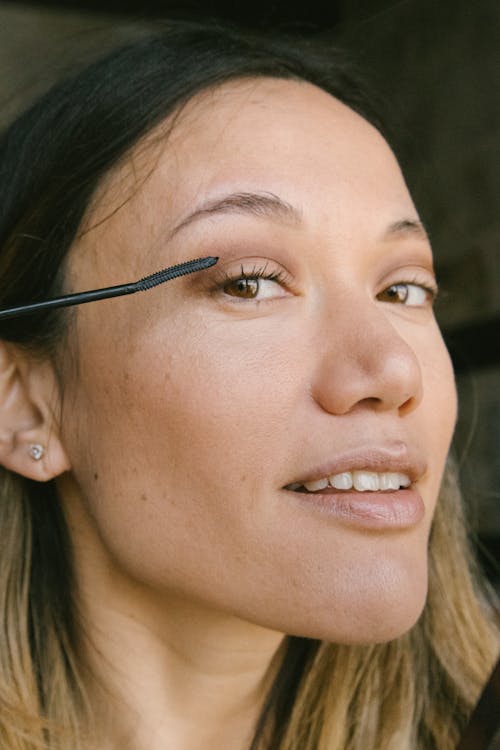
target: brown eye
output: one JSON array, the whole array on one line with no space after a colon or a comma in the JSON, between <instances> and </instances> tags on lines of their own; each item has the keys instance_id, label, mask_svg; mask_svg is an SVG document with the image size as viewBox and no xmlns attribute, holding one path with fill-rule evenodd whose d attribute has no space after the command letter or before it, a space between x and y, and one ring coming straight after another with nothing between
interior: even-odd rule
<instances>
[{"instance_id":1,"label":"brown eye","mask_svg":"<svg viewBox=\"0 0 500 750\"><path fill-rule=\"evenodd\" d=\"M408 296L408 285L404 284L394 284L384 290L379 294L377 298L382 301L392 302L403 303L407 300Z\"/></svg>"},{"instance_id":2,"label":"brown eye","mask_svg":"<svg viewBox=\"0 0 500 750\"><path fill-rule=\"evenodd\" d=\"M259 290L259 280L255 278L241 278L232 280L226 282L223 287L223 291L227 294L231 296L247 299L252 299L256 297Z\"/></svg>"},{"instance_id":3,"label":"brown eye","mask_svg":"<svg viewBox=\"0 0 500 750\"><path fill-rule=\"evenodd\" d=\"M253 271L247 272L241 267L241 273L232 277L227 276L226 278L217 284L217 290L227 297L231 297L235 300L257 303L273 300L290 295L286 288L285 273L274 271L266 272L267 264L262 268L254 267Z\"/></svg>"},{"instance_id":4,"label":"brown eye","mask_svg":"<svg viewBox=\"0 0 500 750\"><path fill-rule=\"evenodd\" d=\"M385 289L377 295L377 299L380 301L405 305L409 307L424 307L435 297L435 293L424 286L416 283L407 283L402 283L394 284Z\"/></svg>"}]
</instances>

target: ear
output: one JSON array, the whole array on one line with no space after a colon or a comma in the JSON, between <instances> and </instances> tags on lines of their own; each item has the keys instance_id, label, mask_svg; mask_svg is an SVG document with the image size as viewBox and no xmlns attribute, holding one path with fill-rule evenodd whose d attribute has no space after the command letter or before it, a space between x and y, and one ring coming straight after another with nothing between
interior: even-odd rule
<instances>
[{"instance_id":1,"label":"ear","mask_svg":"<svg viewBox=\"0 0 500 750\"><path fill-rule=\"evenodd\" d=\"M59 400L57 383L53 369L48 361L40 361L28 356L15 346L0 341L0 463L6 468L28 478L39 481L47 481L70 469L70 464L59 436L59 428L56 417ZM38 460L34 459L32 448L35 444L43 447L43 456Z\"/></svg>"}]
</instances>

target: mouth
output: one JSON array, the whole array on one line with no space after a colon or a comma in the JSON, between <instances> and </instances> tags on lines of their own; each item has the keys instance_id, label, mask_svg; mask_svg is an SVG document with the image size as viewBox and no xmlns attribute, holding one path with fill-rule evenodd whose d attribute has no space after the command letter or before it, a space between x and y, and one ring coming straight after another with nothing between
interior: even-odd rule
<instances>
[{"instance_id":1,"label":"mouth","mask_svg":"<svg viewBox=\"0 0 500 750\"><path fill-rule=\"evenodd\" d=\"M284 487L285 490L306 493L323 493L331 491L338 492L382 492L396 491L410 487L412 483L410 476L402 472L379 472L366 469L345 471L307 481L294 482Z\"/></svg>"},{"instance_id":2,"label":"mouth","mask_svg":"<svg viewBox=\"0 0 500 750\"><path fill-rule=\"evenodd\" d=\"M398 449L369 449L339 456L334 460L317 468L282 487L290 498L296 499L299 508L319 510L323 514L348 525L373 530L403 529L417 525L425 517L425 506L418 489L419 481L427 471L427 465L420 457L411 454L404 445L399 444Z\"/></svg>"}]
</instances>

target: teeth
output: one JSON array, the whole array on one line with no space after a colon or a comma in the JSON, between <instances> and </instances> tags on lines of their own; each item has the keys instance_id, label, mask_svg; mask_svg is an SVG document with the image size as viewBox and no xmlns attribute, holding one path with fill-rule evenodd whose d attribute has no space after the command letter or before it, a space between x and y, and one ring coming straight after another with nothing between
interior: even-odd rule
<instances>
[{"instance_id":1,"label":"teeth","mask_svg":"<svg viewBox=\"0 0 500 750\"><path fill-rule=\"evenodd\" d=\"M329 477L328 480L331 486L336 489L347 490L352 488L353 484L353 477L351 472L343 472Z\"/></svg>"},{"instance_id":2,"label":"teeth","mask_svg":"<svg viewBox=\"0 0 500 750\"><path fill-rule=\"evenodd\" d=\"M395 490L411 486L411 479L406 474L395 472L376 472L361 470L357 470L352 472L344 472L320 479L303 483L293 483L287 487L291 490L296 490L302 487L311 492L319 491L325 489L329 486L339 490L349 490L353 488L358 491L362 492L369 491L380 491Z\"/></svg>"},{"instance_id":3,"label":"teeth","mask_svg":"<svg viewBox=\"0 0 500 750\"><path fill-rule=\"evenodd\" d=\"M326 479L321 479L314 481L304 483L304 487L309 491L314 491L324 489L329 485L328 479L324 478Z\"/></svg>"},{"instance_id":4,"label":"teeth","mask_svg":"<svg viewBox=\"0 0 500 750\"><path fill-rule=\"evenodd\" d=\"M406 488L410 486L411 485L411 481L409 477L404 474L400 473L398 474L399 478L399 482L400 486Z\"/></svg>"},{"instance_id":5,"label":"teeth","mask_svg":"<svg viewBox=\"0 0 500 750\"><path fill-rule=\"evenodd\" d=\"M355 489L359 491L377 491L379 488L379 478L377 473L365 471L353 471L353 484Z\"/></svg>"},{"instance_id":6,"label":"teeth","mask_svg":"<svg viewBox=\"0 0 500 750\"><path fill-rule=\"evenodd\" d=\"M381 490L390 490L399 489L400 485L400 477L405 476L398 473L384 473L380 475L379 485ZM407 477L404 478L407 479Z\"/></svg>"}]
</instances>

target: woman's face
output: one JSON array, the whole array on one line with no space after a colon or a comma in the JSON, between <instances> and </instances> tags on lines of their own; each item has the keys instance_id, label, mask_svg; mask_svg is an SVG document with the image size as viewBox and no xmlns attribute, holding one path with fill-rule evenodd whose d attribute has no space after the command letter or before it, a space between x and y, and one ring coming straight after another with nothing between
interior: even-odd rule
<instances>
[{"instance_id":1,"label":"woman's face","mask_svg":"<svg viewBox=\"0 0 500 750\"><path fill-rule=\"evenodd\" d=\"M134 182L150 165L150 151L141 149L107 180L97 199L90 225L122 206L74 245L68 277L74 290L127 282L174 263L208 255L220 256L217 266L138 295L81 306L75 322L76 372L65 385L63 440L74 472L60 483L81 566L108 581L132 581L167 602L179 597L203 608L283 632L343 642L367 642L395 638L417 621L426 597L428 536L457 409L450 362L432 313L430 289L434 287L431 251L393 154L377 131L336 99L308 83L262 79L233 82L195 98L182 112L146 179ZM347 489L351 481L380 490ZM123 202L133 184L133 198Z\"/></svg>"}]
</instances>

